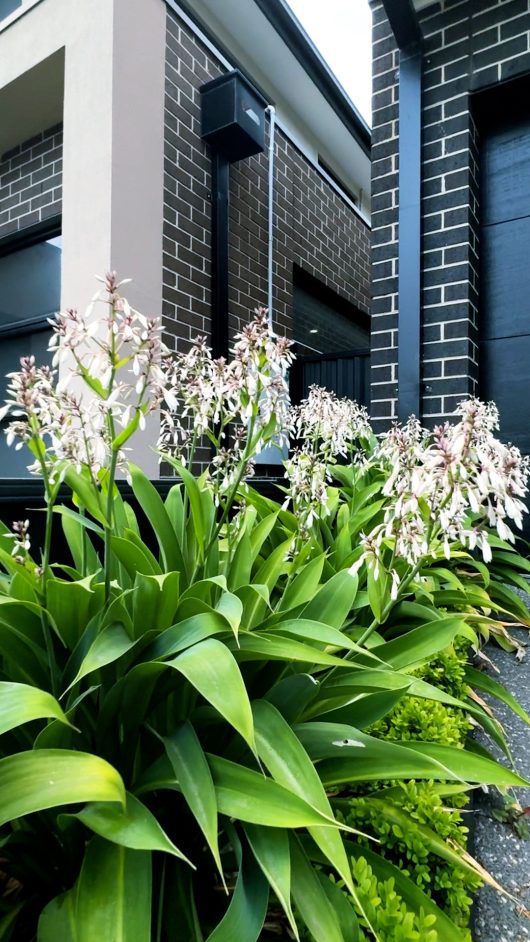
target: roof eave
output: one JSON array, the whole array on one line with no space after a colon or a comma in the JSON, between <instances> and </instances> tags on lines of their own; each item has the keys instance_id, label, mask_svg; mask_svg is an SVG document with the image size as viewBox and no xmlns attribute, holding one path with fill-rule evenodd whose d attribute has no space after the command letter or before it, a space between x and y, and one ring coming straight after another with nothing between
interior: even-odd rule
<instances>
[{"instance_id":1,"label":"roof eave","mask_svg":"<svg viewBox=\"0 0 530 942\"><path fill-rule=\"evenodd\" d=\"M371 145L371 130L303 28L285 0L253 0L297 59L326 100L366 154L370 157Z\"/></svg>"},{"instance_id":2,"label":"roof eave","mask_svg":"<svg viewBox=\"0 0 530 942\"><path fill-rule=\"evenodd\" d=\"M418 16L412 0L383 0L383 6L395 37L399 48L402 50L421 45L422 39L422 32Z\"/></svg>"}]
</instances>

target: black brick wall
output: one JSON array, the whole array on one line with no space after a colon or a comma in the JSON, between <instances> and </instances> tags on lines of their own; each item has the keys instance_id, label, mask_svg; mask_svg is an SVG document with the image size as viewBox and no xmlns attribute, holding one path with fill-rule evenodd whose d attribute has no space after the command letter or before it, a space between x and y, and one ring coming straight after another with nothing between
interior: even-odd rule
<instances>
[{"instance_id":1,"label":"black brick wall","mask_svg":"<svg viewBox=\"0 0 530 942\"><path fill-rule=\"evenodd\" d=\"M472 94L530 71L530 0L449 0L434 3L420 14L424 43L422 124L422 418L428 425L448 417L462 398L478 392L478 316L479 294L478 262L479 212L479 138L472 112ZM397 377L397 225L399 198L397 171L399 109L397 104L399 55L381 3L374 0L373 173L373 239L372 262L373 303L372 326L372 409L382 430L396 415Z\"/></svg>"},{"instance_id":2,"label":"black brick wall","mask_svg":"<svg viewBox=\"0 0 530 942\"><path fill-rule=\"evenodd\" d=\"M163 272L163 316L169 344L180 348L199 332L210 332L210 152L200 139L200 86L223 71L215 58L172 11L168 11L167 28L164 241ZM362 311L369 312L370 303L369 227L281 131L276 129L275 227L273 252L274 272L274 322L288 333L292 331L293 265L297 264ZM268 151L231 166L230 195L229 288L230 295L231 333L238 329L257 305L267 304L267 183Z\"/></svg>"},{"instance_id":3,"label":"black brick wall","mask_svg":"<svg viewBox=\"0 0 530 942\"><path fill-rule=\"evenodd\" d=\"M60 215L62 207L62 146L63 138L62 125L58 125L39 134L4 153L0 158L0 239L11 236L50 217Z\"/></svg>"}]
</instances>

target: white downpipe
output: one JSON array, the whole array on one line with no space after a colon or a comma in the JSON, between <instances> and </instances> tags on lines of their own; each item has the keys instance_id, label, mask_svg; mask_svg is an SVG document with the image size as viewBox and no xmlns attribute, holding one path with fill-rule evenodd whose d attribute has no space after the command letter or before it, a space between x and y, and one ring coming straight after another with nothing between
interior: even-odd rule
<instances>
[{"instance_id":1,"label":"white downpipe","mask_svg":"<svg viewBox=\"0 0 530 942\"><path fill-rule=\"evenodd\" d=\"M274 106L269 105L266 110L270 115L269 136L268 169L268 272L267 301L269 325L272 330L273 327L273 247L274 225L274 184L275 162L275 140L276 112Z\"/></svg>"}]
</instances>

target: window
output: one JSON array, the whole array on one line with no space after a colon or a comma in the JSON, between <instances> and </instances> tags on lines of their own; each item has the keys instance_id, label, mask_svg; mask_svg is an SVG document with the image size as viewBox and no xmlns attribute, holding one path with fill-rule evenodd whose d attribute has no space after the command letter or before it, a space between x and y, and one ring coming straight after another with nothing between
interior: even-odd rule
<instances>
[{"instance_id":1,"label":"window","mask_svg":"<svg viewBox=\"0 0 530 942\"><path fill-rule=\"evenodd\" d=\"M23 239L0 247L0 402L4 402L7 383L6 374L16 370L21 356L34 355L37 364L49 363L52 357L46 351L51 331L47 320L60 310L61 260L62 239L57 224L45 233L37 230L24 235ZM2 427L0 427L0 457L2 478L25 475L25 464L29 462L26 454L7 447ZM2 423L4 428L9 419Z\"/></svg>"},{"instance_id":2,"label":"window","mask_svg":"<svg viewBox=\"0 0 530 942\"><path fill-rule=\"evenodd\" d=\"M333 182L340 191L348 197L354 205L359 205L359 197L355 195L351 190L337 175L319 153L318 158L318 163L320 167Z\"/></svg>"}]
</instances>

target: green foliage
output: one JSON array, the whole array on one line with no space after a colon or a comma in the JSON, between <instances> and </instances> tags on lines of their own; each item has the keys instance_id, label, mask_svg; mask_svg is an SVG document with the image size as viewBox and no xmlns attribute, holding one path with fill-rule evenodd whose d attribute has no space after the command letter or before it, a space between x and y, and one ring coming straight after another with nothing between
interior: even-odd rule
<instances>
[{"instance_id":1,"label":"green foliage","mask_svg":"<svg viewBox=\"0 0 530 942\"><path fill-rule=\"evenodd\" d=\"M335 905L338 913L349 927L348 942L369 942L373 937L369 927L370 925L381 942L440 942L436 927L436 915L424 911L421 906L418 912L409 908L397 890L394 876L387 879L377 877L365 857L351 858L352 874L356 884L359 903L357 905L349 898L344 909L344 902L347 898L342 891L342 884L330 879L326 892ZM312 937L304 931L301 936L302 942L311 942Z\"/></svg>"},{"instance_id":2,"label":"green foliage","mask_svg":"<svg viewBox=\"0 0 530 942\"><path fill-rule=\"evenodd\" d=\"M362 857L353 862L353 872L358 888L359 895L368 916L382 942L438 942L438 934L433 927L435 917L422 911L415 913L409 910L397 892L392 878L386 881L378 880L366 860ZM363 931L360 938L368 941L369 936Z\"/></svg>"},{"instance_id":3,"label":"green foliage","mask_svg":"<svg viewBox=\"0 0 530 942\"><path fill-rule=\"evenodd\" d=\"M445 859L436 852L439 848L433 843L430 833L422 833L418 825L426 827L450 846L465 847L468 830L459 811L445 805L438 790L432 782L416 782L412 781L393 788L389 797L384 791L368 796L351 799L345 822L380 840L379 852L397 866L440 906L458 926L467 926L472 895L482 883L481 879L467 868L459 867L453 859ZM395 806L406 813L398 816L388 814L389 806Z\"/></svg>"},{"instance_id":4,"label":"green foliage","mask_svg":"<svg viewBox=\"0 0 530 942\"><path fill-rule=\"evenodd\" d=\"M403 699L382 719L369 728L369 732L376 737L394 741L414 740L438 743L442 745L461 747L472 727L469 716L465 710L433 701L426 701L412 696ZM452 696L461 700L465 699L467 690L466 675L466 656L463 642L457 640L454 645L441 652L432 660L413 673L422 680L442 689Z\"/></svg>"},{"instance_id":5,"label":"green foliage","mask_svg":"<svg viewBox=\"0 0 530 942\"><path fill-rule=\"evenodd\" d=\"M114 480L118 467L126 468L123 447L161 397L158 371L149 392L150 372L169 355L155 338L155 322L141 322L119 295L114 273L106 278L109 338L88 362L82 352L93 337L74 311L60 325L70 336L78 371L97 400L95 425L84 426L84 409L67 419L71 404L29 360L10 388L14 401L24 391L23 415L14 434L27 441L45 483L46 527L42 558L32 558L25 521L0 531L0 702L0 834L4 891L0 893L0 938L6 942L93 942L169 942L178 935L192 942L259 942L272 925L279 934L307 932L315 942L460 942L476 872L462 852L464 832L457 810L444 811L435 782L528 784L509 768L464 747L470 716L504 747L502 730L467 692L474 675L463 667L462 650L493 631L508 645L503 621L507 613L530 620L521 603L503 584L526 570L516 553L496 538L497 579L456 542L445 548L437 521L430 521L425 555L414 565L396 554L396 532L385 537L382 526L394 498L382 491L390 472L358 407L326 400L328 406L358 421L367 461L357 462L350 427L343 431L351 463L342 467L316 413L315 462L326 456L338 486L327 487L327 469L321 466L317 498L302 471L288 493L296 514L243 483L247 463L277 432L278 413L286 418L284 378L289 346L270 336L263 313L241 338L233 365L215 364L202 344L180 361L175 396L184 400L185 416L199 418L185 467L175 454L164 455L180 475L164 501L139 466L128 467L139 514L123 500ZM191 459L203 431L219 451L209 470L195 477ZM70 556L54 560L53 524L61 521ZM145 380L112 387L133 357ZM237 420L241 422L235 449L225 452L219 436ZM72 492L73 509L54 505L63 479ZM379 528L378 562L361 534ZM494 694L529 719L498 684ZM377 850L362 835L366 830L382 841Z\"/></svg>"},{"instance_id":6,"label":"green foliage","mask_svg":"<svg viewBox=\"0 0 530 942\"><path fill-rule=\"evenodd\" d=\"M360 787L358 795L340 803L339 817L343 813L345 823L379 841L378 853L391 862L419 888L436 902L457 926L465 928L468 923L473 894L483 882L470 866L461 866L448 850L460 847L465 849L468 830L458 809L464 807L469 799L464 793L453 792L442 799L443 789L432 782L398 782L386 789L373 789L365 785ZM463 748L471 723L464 709L448 706L440 702L409 696L403 698L380 720L369 728L370 734L388 741L405 742L413 740ZM465 698L467 689L465 642L457 641L414 672L415 676L446 691L455 698ZM406 916L412 932L418 929L414 921L417 917L402 900L396 901L393 896L388 915L392 926L395 905ZM357 841L368 849L374 845L361 835ZM379 888L380 908L384 907L387 899ZM409 938L424 938L413 934Z\"/></svg>"},{"instance_id":7,"label":"green foliage","mask_svg":"<svg viewBox=\"0 0 530 942\"><path fill-rule=\"evenodd\" d=\"M466 733L472 728L468 717L460 710L446 707L440 703L433 702L426 704L424 700L412 697L401 700L391 713L370 728L371 734L379 738L398 741L415 740L427 742L436 742L446 745L460 747Z\"/></svg>"},{"instance_id":8,"label":"green foliage","mask_svg":"<svg viewBox=\"0 0 530 942\"><path fill-rule=\"evenodd\" d=\"M292 922L291 895L299 908L307 886L319 887L318 872L304 847L278 839L306 827L329 866L345 884L360 913L364 911L340 833L341 826L314 765L311 742L312 716L322 715L317 727L332 746L334 768L348 762L334 721L326 721L326 704L332 694L334 708L343 709L352 697L348 679L380 676L386 687L389 675L378 655L361 651L350 636L349 622L358 591L358 579L344 569L334 574L321 555L285 558L285 519L268 505L246 509L237 538L251 545L247 584L238 586L239 555L220 540L216 555L191 578L167 568L172 545L183 530L175 487L157 515L165 521L157 557L140 539L133 515L116 492L113 505L114 536L119 562L107 605L98 570L98 533L66 514L68 534L76 521L93 549L77 555L85 569L64 579L53 576L52 621L44 608L38 572L28 564L4 587L0 615L4 628L2 659L4 676L18 678L2 688L18 704L3 735L4 789L4 868L16 890L2 901L3 913L19 907L13 923L17 938L34 939L40 910L46 908L38 931L41 942L81 919L92 925L83 907L104 905L105 894L119 875L109 925L124 919L131 940L133 916L123 916L140 878L151 887L152 917L163 940L168 927L166 900L175 879L174 860L192 863L188 889L181 897L186 923L225 938L245 919L245 941L258 938L269 898L279 900L285 922ZM394 745L364 736L362 745L377 779L396 778ZM314 911L302 905L305 920L326 940L345 936L321 901ZM439 767L437 760L411 754L408 763L432 778ZM427 631L430 651L440 651L447 637L440 628L437 642ZM395 672L399 696L405 696L410 677ZM187 574L192 570L188 542L179 544ZM93 881L89 874L99 860L107 878ZM135 483L147 501L150 492L135 469ZM146 925L146 912L134 917L136 926ZM231 892L227 898L217 889L224 881ZM401 643L391 649L406 662ZM492 773L480 769L477 778L490 780ZM346 726L352 739L364 734ZM260 910L252 909L252 899L260 899ZM344 661L346 651L358 658Z\"/></svg>"},{"instance_id":9,"label":"green foliage","mask_svg":"<svg viewBox=\"0 0 530 942\"><path fill-rule=\"evenodd\" d=\"M430 661L423 665L418 674L425 681L444 689L448 693L457 698L464 699L467 691L466 668L468 660L468 646L465 640L456 639L454 643Z\"/></svg>"},{"instance_id":10,"label":"green foliage","mask_svg":"<svg viewBox=\"0 0 530 942\"><path fill-rule=\"evenodd\" d=\"M520 840L530 840L530 830L527 817L529 812L529 808L523 808L518 800L510 795L501 795L498 800L499 804L490 810L491 817L497 821L506 824Z\"/></svg>"}]
</instances>

